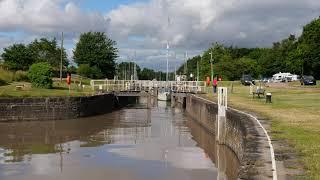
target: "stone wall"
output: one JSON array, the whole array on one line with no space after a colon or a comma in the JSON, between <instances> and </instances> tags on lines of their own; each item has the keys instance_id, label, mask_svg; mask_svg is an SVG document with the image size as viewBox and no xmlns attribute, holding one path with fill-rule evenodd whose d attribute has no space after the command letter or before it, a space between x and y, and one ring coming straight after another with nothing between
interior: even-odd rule
<instances>
[{"instance_id":1,"label":"stone wall","mask_svg":"<svg viewBox=\"0 0 320 180\"><path fill-rule=\"evenodd\" d=\"M110 112L119 105L118 100L114 95L110 94L105 94L101 95L92 96L76 97L54 97L32 98L0 98L0 122L15 121L54 120L72 119L102 114Z\"/></svg>"},{"instance_id":2,"label":"stone wall","mask_svg":"<svg viewBox=\"0 0 320 180\"><path fill-rule=\"evenodd\" d=\"M241 164L239 171L239 177L242 179L272 179L271 157L266 136L260 128L256 121L248 116L236 110L229 108L226 113L226 135L224 138L223 144L230 148L235 153ZM200 124L207 130L215 135L218 109L218 105L214 103L193 95L188 95L186 98L186 111L190 117Z\"/></svg>"}]
</instances>

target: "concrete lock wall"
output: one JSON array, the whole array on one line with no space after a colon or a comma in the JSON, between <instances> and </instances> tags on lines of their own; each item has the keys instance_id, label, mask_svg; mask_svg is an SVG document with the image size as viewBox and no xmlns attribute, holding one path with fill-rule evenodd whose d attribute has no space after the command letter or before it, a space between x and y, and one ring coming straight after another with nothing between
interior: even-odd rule
<instances>
[{"instance_id":1,"label":"concrete lock wall","mask_svg":"<svg viewBox=\"0 0 320 180\"><path fill-rule=\"evenodd\" d=\"M119 105L118 100L113 94L105 94L101 95L92 96L76 97L54 97L32 98L0 98L0 122L13 121L53 120L76 119L74 118L84 117L103 114L110 112L114 109ZM127 102L122 102L123 105Z\"/></svg>"},{"instance_id":2,"label":"concrete lock wall","mask_svg":"<svg viewBox=\"0 0 320 180\"><path fill-rule=\"evenodd\" d=\"M231 149L235 153L239 160L241 165L239 171L239 178L244 179L272 179L271 156L270 158L268 143L264 134L260 129L259 125L252 119L246 115L241 113L238 111L229 108L226 113L226 123L224 131L224 137L219 144L225 145ZM193 95L188 95L186 98L186 111L189 116L211 133L216 134L217 124L218 105L214 103Z\"/></svg>"}]
</instances>

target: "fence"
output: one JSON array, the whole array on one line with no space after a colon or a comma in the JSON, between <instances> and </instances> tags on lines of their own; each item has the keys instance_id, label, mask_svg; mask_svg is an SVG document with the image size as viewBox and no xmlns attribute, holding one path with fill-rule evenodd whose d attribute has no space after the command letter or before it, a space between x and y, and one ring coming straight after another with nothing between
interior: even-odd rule
<instances>
[{"instance_id":1,"label":"fence","mask_svg":"<svg viewBox=\"0 0 320 180\"><path fill-rule=\"evenodd\" d=\"M200 93L204 93L205 91L205 82L189 81L153 81L135 80L129 81L131 80L110 80L106 79L104 80L91 80L90 84L93 91L143 91L147 91L151 90L155 88L161 89L162 88L169 89L174 92L181 92Z\"/></svg>"}]
</instances>

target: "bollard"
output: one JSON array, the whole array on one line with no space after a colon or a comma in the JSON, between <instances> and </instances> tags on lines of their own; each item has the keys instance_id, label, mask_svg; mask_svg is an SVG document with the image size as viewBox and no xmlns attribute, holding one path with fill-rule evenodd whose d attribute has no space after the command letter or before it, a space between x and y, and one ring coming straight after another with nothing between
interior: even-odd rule
<instances>
[{"instance_id":1,"label":"bollard","mask_svg":"<svg viewBox=\"0 0 320 180\"><path fill-rule=\"evenodd\" d=\"M266 103L272 103L272 94L271 93L267 93L266 96Z\"/></svg>"}]
</instances>

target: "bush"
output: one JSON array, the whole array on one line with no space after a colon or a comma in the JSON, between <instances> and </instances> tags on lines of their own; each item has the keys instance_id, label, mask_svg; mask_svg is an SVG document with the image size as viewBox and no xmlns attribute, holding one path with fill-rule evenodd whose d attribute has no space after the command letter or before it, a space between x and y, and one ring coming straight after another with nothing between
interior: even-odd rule
<instances>
[{"instance_id":1,"label":"bush","mask_svg":"<svg viewBox=\"0 0 320 180\"><path fill-rule=\"evenodd\" d=\"M91 77L92 75L92 70L90 66L88 65L90 64L83 64L79 65L79 66L77 70L77 74L85 77Z\"/></svg>"},{"instance_id":2,"label":"bush","mask_svg":"<svg viewBox=\"0 0 320 180\"><path fill-rule=\"evenodd\" d=\"M9 83L13 81L14 79L14 73L8 70L2 69L0 67L0 79L5 82Z\"/></svg>"},{"instance_id":3,"label":"bush","mask_svg":"<svg viewBox=\"0 0 320 180\"><path fill-rule=\"evenodd\" d=\"M14 76L14 80L18 82L24 82L28 81L28 76L27 72L23 71L16 71Z\"/></svg>"},{"instance_id":4,"label":"bush","mask_svg":"<svg viewBox=\"0 0 320 180\"><path fill-rule=\"evenodd\" d=\"M5 85L6 85L6 81L5 81L1 79L0 80L0 86Z\"/></svg>"},{"instance_id":5,"label":"bush","mask_svg":"<svg viewBox=\"0 0 320 180\"><path fill-rule=\"evenodd\" d=\"M103 77L103 74L100 69L96 66L90 67L90 65L86 64L82 64L78 67L77 72L77 74L85 77L90 78L98 79Z\"/></svg>"},{"instance_id":6,"label":"bush","mask_svg":"<svg viewBox=\"0 0 320 180\"><path fill-rule=\"evenodd\" d=\"M51 65L45 62L41 62L43 63L37 63L32 65L29 70L28 73L28 77L33 87L43 88L47 88L48 89L52 88L53 81L52 79L53 75L53 71Z\"/></svg>"}]
</instances>

